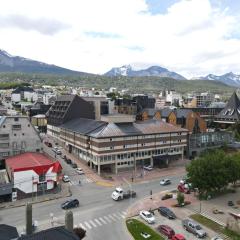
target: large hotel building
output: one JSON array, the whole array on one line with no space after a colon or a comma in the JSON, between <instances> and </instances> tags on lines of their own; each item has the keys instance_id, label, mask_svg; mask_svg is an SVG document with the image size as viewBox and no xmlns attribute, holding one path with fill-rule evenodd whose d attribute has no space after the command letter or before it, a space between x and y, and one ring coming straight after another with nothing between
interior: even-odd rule
<instances>
[{"instance_id":1,"label":"large hotel building","mask_svg":"<svg viewBox=\"0 0 240 240\"><path fill-rule=\"evenodd\" d=\"M96 169L99 175L103 171L118 173L118 171L125 169L135 169L139 166L147 165L158 166L163 166L176 159L183 157L187 144L188 134L188 130L173 125L160 120L154 119L136 122L133 117L120 115L105 117L103 121L97 121L93 119L86 118L86 112L83 106L89 104L83 101L84 105L76 107L75 111L72 111L76 117L76 111L80 113L77 118L75 117L70 120L70 116L65 116L69 113L64 113L66 120L61 121L53 118L61 115L56 112L57 108L53 106L54 112L49 111L49 117L50 121L48 125L48 134L57 139L68 151L87 163L91 167ZM71 109L71 102L65 103L61 99L61 105L68 105L67 109ZM80 117L82 111L85 115L85 117ZM51 124L56 122L60 124ZM59 105L56 100L56 105ZM65 99L70 99L65 97Z\"/></svg>"}]
</instances>

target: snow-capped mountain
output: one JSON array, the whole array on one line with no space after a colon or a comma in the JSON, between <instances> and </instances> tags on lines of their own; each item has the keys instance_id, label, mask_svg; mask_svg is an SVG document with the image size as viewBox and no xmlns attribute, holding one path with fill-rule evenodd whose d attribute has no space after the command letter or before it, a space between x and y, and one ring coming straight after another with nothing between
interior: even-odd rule
<instances>
[{"instance_id":1,"label":"snow-capped mountain","mask_svg":"<svg viewBox=\"0 0 240 240\"><path fill-rule=\"evenodd\" d=\"M41 62L33 60L18 56L13 56L8 53L5 51L0 49L0 72L13 72L34 73L54 74L67 75L88 75L87 73L75 71L53 65L48 64Z\"/></svg>"},{"instance_id":2,"label":"snow-capped mountain","mask_svg":"<svg viewBox=\"0 0 240 240\"><path fill-rule=\"evenodd\" d=\"M210 74L204 77L197 78L203 80L208 80L219 81L226 84L231 86L240 87L240 75L237 75L231 72L227 73L223 75L218 76L213 74Z\"/></svg>"},{"instance_id":3,"label":"snow-capped mountain","mask_svg":"<svg viewBox=\"0 0 240 240\"><path fill-rule=\"evenodd\" d=\"M185 78L179 74L174 72L172 72L165 68L163 68L159 66L152 66L146 69L138 70L133 70L133 68L129 65L125 65L121 67L117 67L113 68L109 71L104 74L106 76L120 76L139 77L153 76L162 77L168 77L173 78L177 80L185 80Z\"/></svg>"}]
</instances>

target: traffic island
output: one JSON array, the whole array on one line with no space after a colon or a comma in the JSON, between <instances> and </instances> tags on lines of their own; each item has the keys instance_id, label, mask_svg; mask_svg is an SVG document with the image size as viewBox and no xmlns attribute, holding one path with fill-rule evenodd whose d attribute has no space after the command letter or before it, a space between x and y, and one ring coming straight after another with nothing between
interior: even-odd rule
<instances>
[{"instance_id":1,"label":"traffic island","mask_svg":"<svg viewBox=\"0 0 240 240\"><path fill-rule=\"evenodd\" d=\"M240 239L240 235L233 231L222 226L216 222L200 214L194 214L189 217L196 221L210 229L216 232L226 236L226 238L224 239L238 240Z\"/></svg>"},{"instance_id":2,"label":"traffic island","mask_svg":"<svg viewBox=\"0 0 240 240\"><path fill-rule=\"evenodd\" d=\"M163 240L165 239L161 236L150 227L146 225L140 221L136 219L128 219L126 222L127 228L128 230L131 234L134 240L147 240L145 239L154 240Z\"/></svg>"}]
</instances>

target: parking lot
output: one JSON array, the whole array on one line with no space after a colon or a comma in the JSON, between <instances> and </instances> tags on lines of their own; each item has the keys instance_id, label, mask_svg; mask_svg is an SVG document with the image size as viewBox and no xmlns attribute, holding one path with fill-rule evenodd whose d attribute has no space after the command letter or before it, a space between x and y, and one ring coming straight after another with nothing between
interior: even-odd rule
<instances>
[{"instance_id":1,"label":"parking lot","mask_svg":"<svg viewBox=\"0 0 240 240\"><path fill-rule=\"evenodd\" d=\"M155 223L150 225L151 224L146 223L143 219L138 216L137 219L142 221L146 224L150 226L156 230L159 225L167 225L172 228L175 232L175 234L181 234L185 236L186 240L192 240L199 239L193 235L194 234L188 232L183 228L182 224L182 220L188 218L189 215L193 214L193 212L185 208L171 208L171 210L175 213L177 218L173 220L169 220L169 219L159 214L159 213L156 209L154 213L155 219ZM210 239L218 234L216 234L216 233L211 230L206 228L207 227L202 226L205 231L207 232L207 237L204 239Z\"/></svg>"}]
</instances>

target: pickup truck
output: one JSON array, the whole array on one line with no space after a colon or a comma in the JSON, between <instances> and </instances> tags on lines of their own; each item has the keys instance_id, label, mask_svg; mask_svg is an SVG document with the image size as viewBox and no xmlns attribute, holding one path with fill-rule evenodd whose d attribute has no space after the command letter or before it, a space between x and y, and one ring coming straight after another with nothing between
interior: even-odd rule
<instances>
[{"instance_id":1,"label":"pickup truck","mask_svg":"<svg viewBox=\"0 0 240 240\"><path fill-rule=\"evenodd\" d=\"M189 219L184 219L183 221L182 219L182 224L184 229L189 232L192 233L199 238L204 238L208 235L207 234L202 228L199 224Z\"/></svg>"},{"instance_id":2,"label":"pickup truck","mask_svg":"<svg viewBox=\"0 0 240 240\"><path fill-rule=\"evenodd\" d=\"M118 200L127 199L131 197L133 198L136 197L136 192L132 190L123 191L123 189L119 187L117 187L114 191L111 196L113 200L118 201Z\"/></svg>"}]
</instances>

